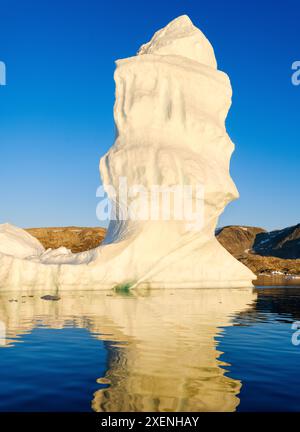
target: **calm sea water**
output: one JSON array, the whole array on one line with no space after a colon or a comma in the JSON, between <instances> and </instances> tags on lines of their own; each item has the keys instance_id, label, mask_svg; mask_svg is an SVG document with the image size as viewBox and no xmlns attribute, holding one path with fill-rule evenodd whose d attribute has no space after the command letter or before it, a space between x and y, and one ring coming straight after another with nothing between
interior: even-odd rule
<instances>
[{"instance_id":1,"label":"calm sea water","mask_svg":"<svg viewBox=\"0 0 300 432\"><path fill-rule=\"evenodd\" d=\"M291 324L300 319L300 287L270 288L262 287L254 289L160 290L132 293L90 292L64 293L59 301L44 300L39 293L29 296L4 293L0 295L0 411L237 411L300 411L300 346L293 344L298 339Z\"/></svg>"}]
</instances>

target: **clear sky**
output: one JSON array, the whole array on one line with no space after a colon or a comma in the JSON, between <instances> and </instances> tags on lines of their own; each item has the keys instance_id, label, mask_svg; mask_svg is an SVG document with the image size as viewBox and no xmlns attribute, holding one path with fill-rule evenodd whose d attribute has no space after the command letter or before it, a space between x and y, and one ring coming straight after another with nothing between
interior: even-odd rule
<instances>
[{"instance_id":1,"label":"clear sky","mask_svg":"<svg viewBox=\"0 0 300 432\"><path fill-rule=\"evenodd\" d=\"M96 0L0 0L0 60L7 64L7 86L0 88L0 222L10 222L22 227L76 225L98 225L95 212L97 201L95 194L99 181L98 163L100 158L112 144L114 139L113 107L114 97L114 60L134 55L141 44L149 40L153 33L178 15L187 14L213 44L220 69L229 74L233 88L233 103L227 122L228 131L236 146L231 165L231 172L242 197L227 207L219 225L238 224L262 226L271 229L300 223L299 185L299 140L300 88L291 84L291 64L300 58L300 40L299 35L300 5L298 0L250 0L193 0L112 1Z\"/></svg>"}]
</instances>

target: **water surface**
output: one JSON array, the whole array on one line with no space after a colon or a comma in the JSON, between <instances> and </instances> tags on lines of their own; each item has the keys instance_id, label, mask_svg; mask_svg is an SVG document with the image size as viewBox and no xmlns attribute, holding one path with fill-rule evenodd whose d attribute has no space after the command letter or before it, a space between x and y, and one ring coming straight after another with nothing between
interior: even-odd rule
<instances>
[{"instance_id":1,"label":"water surface","mask_svg":"<svg viewBox=\"0 0 300 432\"><path fill-rule=\"evenodd\" d=\"M300 288L294 287L244 289L159 290L136 292L79 292L62 294L59 301L44 300L39 293L29 296L6 293L0 295L1 344L0 348L0 411L243 411L259 410L278 411L300 411L300 377L298 371L300 347L292 343L292 323L300 319Z\"/></svg>"}]
</instances>

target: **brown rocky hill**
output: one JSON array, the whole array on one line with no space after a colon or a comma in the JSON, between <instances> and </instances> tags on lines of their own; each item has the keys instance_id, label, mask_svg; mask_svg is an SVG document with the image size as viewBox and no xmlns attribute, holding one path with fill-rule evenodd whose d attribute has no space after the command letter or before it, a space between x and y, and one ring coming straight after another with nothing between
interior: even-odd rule
<instances>
[{"instance_id":1,"label":"brown rocky hill","mask_svg":"<svg viewBox=\"0 0 300 432\"><path fill-rule=\"evenodd\" d=\"M251 250L254 244L258 234L264 233L266 232L263 228L244 226L227 226L217 230L216 235L218 240L232 255L237 256L241 255L247 251Z\"/></svg>"},{"instance_id":2,"label":"brown rocky hill","mask_svg":"<svg viewBox=\"0 0 300 432\"><path fill-rule=\"evenodd\" d=\"M234 226L228 226L217 230L216 236L220 243L233 255L253 271L256 275L277 275L296 276L300 275L300 259L300 225L294 226L280 230L268 232L261 228L256 227Z\"/></svg>"},{"instance_id":3,"label":"brown rocky hill","mask_svg":"<svg viewBox=\"0 0 300 432\"><path fill-rule=\"evenodd\" d=\"M96 248L100 244L104 237L106 232L105 228L93 227L76 227L73 226L69 227L38 228L30 228L25 230L38 239L46 249L50 248L54 249L63 246L75 253L84 251Z\"/></svg>"}]
</instances>

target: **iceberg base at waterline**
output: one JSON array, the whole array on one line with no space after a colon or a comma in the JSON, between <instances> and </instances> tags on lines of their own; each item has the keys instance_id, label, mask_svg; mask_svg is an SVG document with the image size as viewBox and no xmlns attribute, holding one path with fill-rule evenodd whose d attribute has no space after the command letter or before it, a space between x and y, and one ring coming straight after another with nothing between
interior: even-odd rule
<instances>
[{"instance_id":1,"label":"iceberg base at waterline","mask_svg":"<svg viewBox=\"0 0 300 432\"><path fill-rule=\"evenodd\" d=\"M165 250L159 248L159 240L170 228L170 223L166 223L164 228L159 223L150 229L148 222L144 228L144 232L137 236L133 241L131 237L114 244L104 244L93 250L75 254L63 247L52 250L45 250L39 242L25 231L7 224L0 225L0 288L14 290L55 292L59 290L72 290L77 289L96 290L127 287L160 288L188 288L219 287L223 288L246 287L252 286L250 279L255 279L250 270L242 265L223 248L214 237L205 243L200 235L190 239L184 247L174 241L172 250L169 245ZM17 251L23 248L22 258L11 255L12 243ZM154 260L152 257L155 250L157 251ZM242 275L240 265L244 271ZM211 265L212 259L215 264Z\"/></svg>"}]
</instances>

